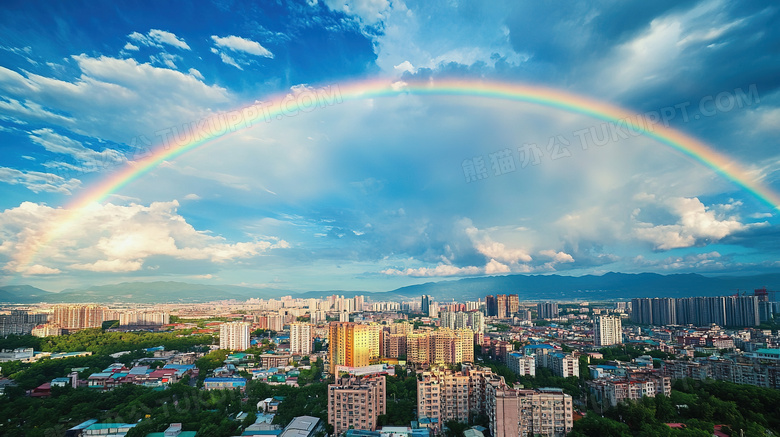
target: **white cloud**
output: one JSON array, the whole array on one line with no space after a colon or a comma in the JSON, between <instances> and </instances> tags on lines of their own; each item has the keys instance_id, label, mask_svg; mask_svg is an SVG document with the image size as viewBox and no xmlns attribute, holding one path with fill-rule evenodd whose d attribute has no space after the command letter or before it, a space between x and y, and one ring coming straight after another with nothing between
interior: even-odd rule
<instances>
[{"instance_id":1,"label":"white cloud","mask_svg":"<svg viewBox=\"0 0 780 437\"><path fill-rule=\"evenodd\" d=\"M163 47L163 44L172 46L184 50L190 50L190 48L186 42L172 33L165 31L156 29L152 29L145 35L138 32L134 32L127 36L132 40L143 45L155 47Z\"/></svg>"},{"instance_id":2,"label":"white cloud","mask_svg":"<svg viewBox=\"0 0 780 437\"><path fill-rule=\"evenodd\" d=\"M509 249L502 243L493 241L486 231L482 231L470 224L470 221L466 221L467 225L465 229L466 234L471 240L476 250L487 258L505 263L516 264L521 261L526 262L532 261L532 257L525 250L519 249Z\"/></svg>"},{"instance_id":3,"label":"white cloud","mask_svg":"<svg viewBox=\"0 0 780 437\"><path fill-rule=\"evenodd\" d=\"M0 167L0 182L7 183L13 185L21 185L36 193L45 192L59 193L68 195L72 194L72 191L81 185L81 181L74 178L67 179L55 174L32 171L21 171L16 169L5 167Z\"/></svg>"},{"instance_id":4,"label":"white cloud","mask_svg":"<svg viewBox=\"0 0 780 437\"><path fill-rule=\"evenodd\" d=\"M82 143L67 137L55 133L52 129L47 128L43 128L32 131L29 136L32 142L41 146L48 151L57 154L65 155L74 159L80 165L77 167L66 164L61 166L74 170L78 169L83 172L90 172L124 164L127 160L123 154L116 150L107 148L100 152L85 147Z\"/></svg>"},{"instance_id":5,"label":"white cloud","mask_svg":"<svg viewBox=\"0 0 780 437\"><path fill-rule=\"evenodd\" d=\"M131 51L137 51L141 49L139 47L128 42L123 48L124 50Z\"/></svg>"},{"instance_id":6,"label":"white cloud","mask_svg":"<svg viewBox=\"0 0 780 437\"><path fill-rule=\"evenodd\" d=\"M184 196L184 199L189 200L200 200L201 198L202 197L198 195L193 193L191 193Z\"/></svg>"},{"instance_id":7,"label":"white cloud","mask_svg":"<svg viewBox=\"0 0 780 437\"><path fill-rule=\"evenodd\" d=\"M567 263L574 262L574 258L570 254L563 252L557 252L553 250L541 250L540 254L547 257L552 258L553 262L558 263Z\"/></svg>"},{"instance_id":8,"label":"white cloud","mask_svg":"<svg viewBox=\"0 0 780 437\"><path fill-rule=\"evenodd\" d=\"M353 15L359 18L363 24L373 25L380 21L386 17L386 13L391 6L389 0L324 0L324 2L331 10L342 12L348 15Z\"/></svg>"},{"instance_id":9,"label":"white cloud","mask_svg":"<svg viewBox=\"0 0 780 437\"><path fill-rule=\"evenodd\" d=\"M24 271L24 274L29 276L34 275L50 275L62 273L60 272L62 271L56 268L52 268L38 264L36 264L31 266Z\"/></svg>"},{"instance_id":10,"label":"white cloud","mask_svg":"<svg viewBox=\"0 0 780 437\"><path fill-rule=\"evenodd\" d=\"M385 269L380 272L387 275L397 276L426 277L466 276L483 274L483 270L478 267L473 266L463 267L458 267L444 264L440 264L433 268L422 267L418 268L408 268L403 270L393 269Z\"/></svg>"},{"instance_id":11,"label":"white cloud","mask_svg":"<svg viewBox=\"0 0 780 437\"><path fill-rule=\"evenodd\" d=\"M179 263L196 260L222 265L230 261L236 262L264 254L271 250L289 248L287 241L270 237L265 240L233 242L194 228L177 212L178 202L153 202L148 206L133 204L126 206L93 204L77 212L28 202L0 213L0 256L7 258L5 270L27 273L31 254L36 254L34 260L62 271L75 270L101 272L139 272L150 257L175 260Z\"/></svg>"},{"instance_id":12,"label":"white cloud","mask_svg":"<svg viewBox=\"0 0 780 437\"><path fill-rule=\"evenodd\" d=\"M510 267L497 261L494 259L490 259L490 261L486 264L485 269L485 274L507 273L511 272Z\"/></svg>"},{"instance_id":13,"label":"white cloud","mask_svg":"<svg viewBox=\"0 0 780 437\"><path fill-rule=\"evenodd\" d=\"M169 53L162 52L155 56L151 56L150 59L153 63L161 64L171 69L177 69L176 62L182 59L181 56L169 54Z\"/></svg>"},{"instance_id":14,"label":"white cloud","mask_svg":"<svg viewBox=\"0 0 780 437\"><path fill-rule=\"evenodd\" d=\"M223 63L233 66L239 69L239 70L243 70L243 68L238 64L236 60L227 54L223 52L220 52L215 49L211 49L214 53L218 53Z\"/></svg>"},{"instance_id":15,"label":"white cloud","mask_svg":"<svg viewBox=\"0 0 780 437\"><path fill-rule=\"evenodd\" d=\"M44 120L82 135L128 144L141 134L152 141L159 141L154 132L202 119L207 114L233 102L233 97L225 88L207 85L193 75L166 68L160 68L138 62L133 59L120 59L102 56L95 59L84 54L73 57L82 73L80 77L71 82L29 73L23 75L0 66L0 89L6 97L6 101L0 100L0 108L24 120Z\"/></svg>"},{"instance_id":16,"label":"white cloud","mask_svg":"<svg viewBox=\"0 0 780 437\"><path fill-rule=\"evenodd\" d=\"M677 223L660 225L638 221L635 228L637 238L653 243L656 250L666 250L716 242L735 232L744 230L747 226L740 222L737 217L719 217L712 207L708 208L697 198L683 198L679 197L663 200L660 204L677 217Z\"/></svg>"},{"instance_id":17,"label":"white cloud","mask_svg":"<svg viewBox=\"0 0 780 437\"><path fill-rule=\"evenodd\" d=\"M407 60L393 67L396 72L401 72L399 73L407 72L414 73L416 72L416 68Z\"/></svg>"},{"instance_id":18,"label":"white cloud","mask_svg":"<svg viewBox=\"0 0 780 437\"><path fill-rule=\"evenodd\" d=\"M192 76L193 76L202 81L203 79L204 81L204 77L201 73L201 72L194 68L190 68L188 71L188 73Z\"/></svg>"},{"instance_id":19,"label":"white cloud","mask_svg":"<svg viewBox=\"0 0 780 437\"><path fill-rule=\"evenodd\" d=\"M93 263L79 264L73 264L68 267L77 270L82 270L96 272L131 272L140 270L142 268L143 262L139 260L132 261L132 260L113 259L111 260L100 260Z\"/></svg>"},{"instance_id":20,"label":"white cloud","mask_svg":"<svg viewBox=\"0 0 780 437\"><path fill-rule=\"evenodd\" d=\"M215 43L217 47L225 48L235 52L241 52L262 57L273 58L274 56L271 52L257 42L240 37L231 35L226 37L219 37L214 34L211 38Z\"/></svg>"},{"instance_id":21,"label":"white cloud","mask_svg":"<svg viewBox=\"0 0 780 437\"><path fill-rule=\"evenodd\" d=\"M661 259L647 259L641 255L634 258L633 262L639 269L659 269L667 271L684 270L718 270L724 268L725 264L718 260L722 257L720 253L716 251L705 253L697 253L680 256L674 256Z\"/></svg>"}]
</instances>

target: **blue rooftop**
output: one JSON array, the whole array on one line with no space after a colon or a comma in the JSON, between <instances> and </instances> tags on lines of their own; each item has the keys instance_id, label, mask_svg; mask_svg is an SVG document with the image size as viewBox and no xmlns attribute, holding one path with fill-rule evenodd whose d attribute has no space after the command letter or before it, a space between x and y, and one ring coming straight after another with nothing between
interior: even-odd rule
<instances>
[{"instance_id":1,"label":"blue rooftop","mask_svg":"<svg viewBox=\"0 0 780 437\"><path fill-rule=\"evenodd\" d=\"M530 345L524 346L524 349L554 349L554 347L548 344L538 344L536 345Z\"/></svg>"}]
</instances>

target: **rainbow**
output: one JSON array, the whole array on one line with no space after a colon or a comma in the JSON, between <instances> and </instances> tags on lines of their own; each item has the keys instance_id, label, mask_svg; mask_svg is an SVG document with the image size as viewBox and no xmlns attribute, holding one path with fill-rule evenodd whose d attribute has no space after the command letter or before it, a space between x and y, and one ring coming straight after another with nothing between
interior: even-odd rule
<instances>
[{"instance_id":1,"label":"rainbow","mask_svg":"<svg viewBox=\"0 0 780 437\"><path fill-rule=\"evenodd\" d=\"M41 236L26 254L21 254L17 259L22 270L33 263L40 250L52 241L90 205L104 201L110 196L163 163L207 144L216 142L251 126L345 101L396 96L404 94L436 96L456 96L477 97L529 103L580 114L610 123L619 124L633 134L649 137L703 164L748 192L774 209L780 210L780 195L756 181L746 169L732 159L714 150L703 143L679 131L667 127L657 118L639 115L619 107L587 97L560 90L525 84L474 80L450 79L415 82L396 82L380 79L374 79L317 88L297 88L293 92L270 96L261 103L256 103L183 126L180 132L167 132L160 144L143 158L130 162L123 168L93 186L68 205L61 225Z\"/></svg>"}]
</instances>

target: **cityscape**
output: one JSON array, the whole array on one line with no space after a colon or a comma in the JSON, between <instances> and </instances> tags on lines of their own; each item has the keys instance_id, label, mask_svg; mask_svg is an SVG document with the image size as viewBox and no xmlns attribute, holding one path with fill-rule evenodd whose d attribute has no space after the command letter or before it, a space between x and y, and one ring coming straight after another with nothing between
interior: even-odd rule
<instances>
[{"instance_id":1,"label":"cityscape","mask_svg":"<svg viewBox=\"0 0 780 437\"><path fill-rule=\"evenodd\" d=\"M696 0L650 2L495 0L204 0L200 1L4 0L0 13L0 437L780 437L780 7L772 2Z\"/></svg>"},{"instance_id":2,"label":"cityscape","mask_svg":"<svg viewBox=\"0 0 780 437\"><path fill-rule=\"evenodd\" d=\"M458 435L502 437L588 435L607 426L615 430L608 435L734 435L770 435L778 432L777 399L780 394L780 340L774 318L780 311L775 291L760 288L747 295L680 298L640 298L611 302L558 301L526 302L514 294L494 294L472 301L436 301L430 294L408 301L374 301L369 295L231 300L182 305L46 304L8 306L0 319L4 348L0 354L4 411L0 425L3 435L198 435L415 436ZM32 411L55 408L58 398L81 398L88 417L41 416ZM734 402L747 391L767 403L756 411ZM117 405L104 405L99 398L122 392ZM700 413L708 408L728 408L729 414Z\"/></svg>"}]
</instances>

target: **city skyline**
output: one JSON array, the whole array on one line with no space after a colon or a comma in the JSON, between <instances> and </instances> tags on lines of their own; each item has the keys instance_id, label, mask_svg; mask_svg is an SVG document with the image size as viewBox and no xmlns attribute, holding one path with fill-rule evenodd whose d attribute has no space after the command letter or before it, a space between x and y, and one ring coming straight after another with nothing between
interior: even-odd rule
<instances>
[{"instance_id":1,"label":"city skyline","mask_svg":"<svg viewBox=\"0 0 780 437\"><path fill-rule=\"evenodd\" d=\"M776 9L743 2L702 1L641 6L578 3L565 10L539 4L491 3L365 2L332 0L257 6L243 1L231 5L140 4L132 8L98 3L50 4L14 3L0 12L0 139L4 153L0 168L0 285L29 284L49 291L134 281L169 281L302 291L339 290L386 291L431 281L509 274L599 275L610 271L744 275L778 272L780 175L778 66L771 55L779 40Z\"/></svg>"}]
</instances>

